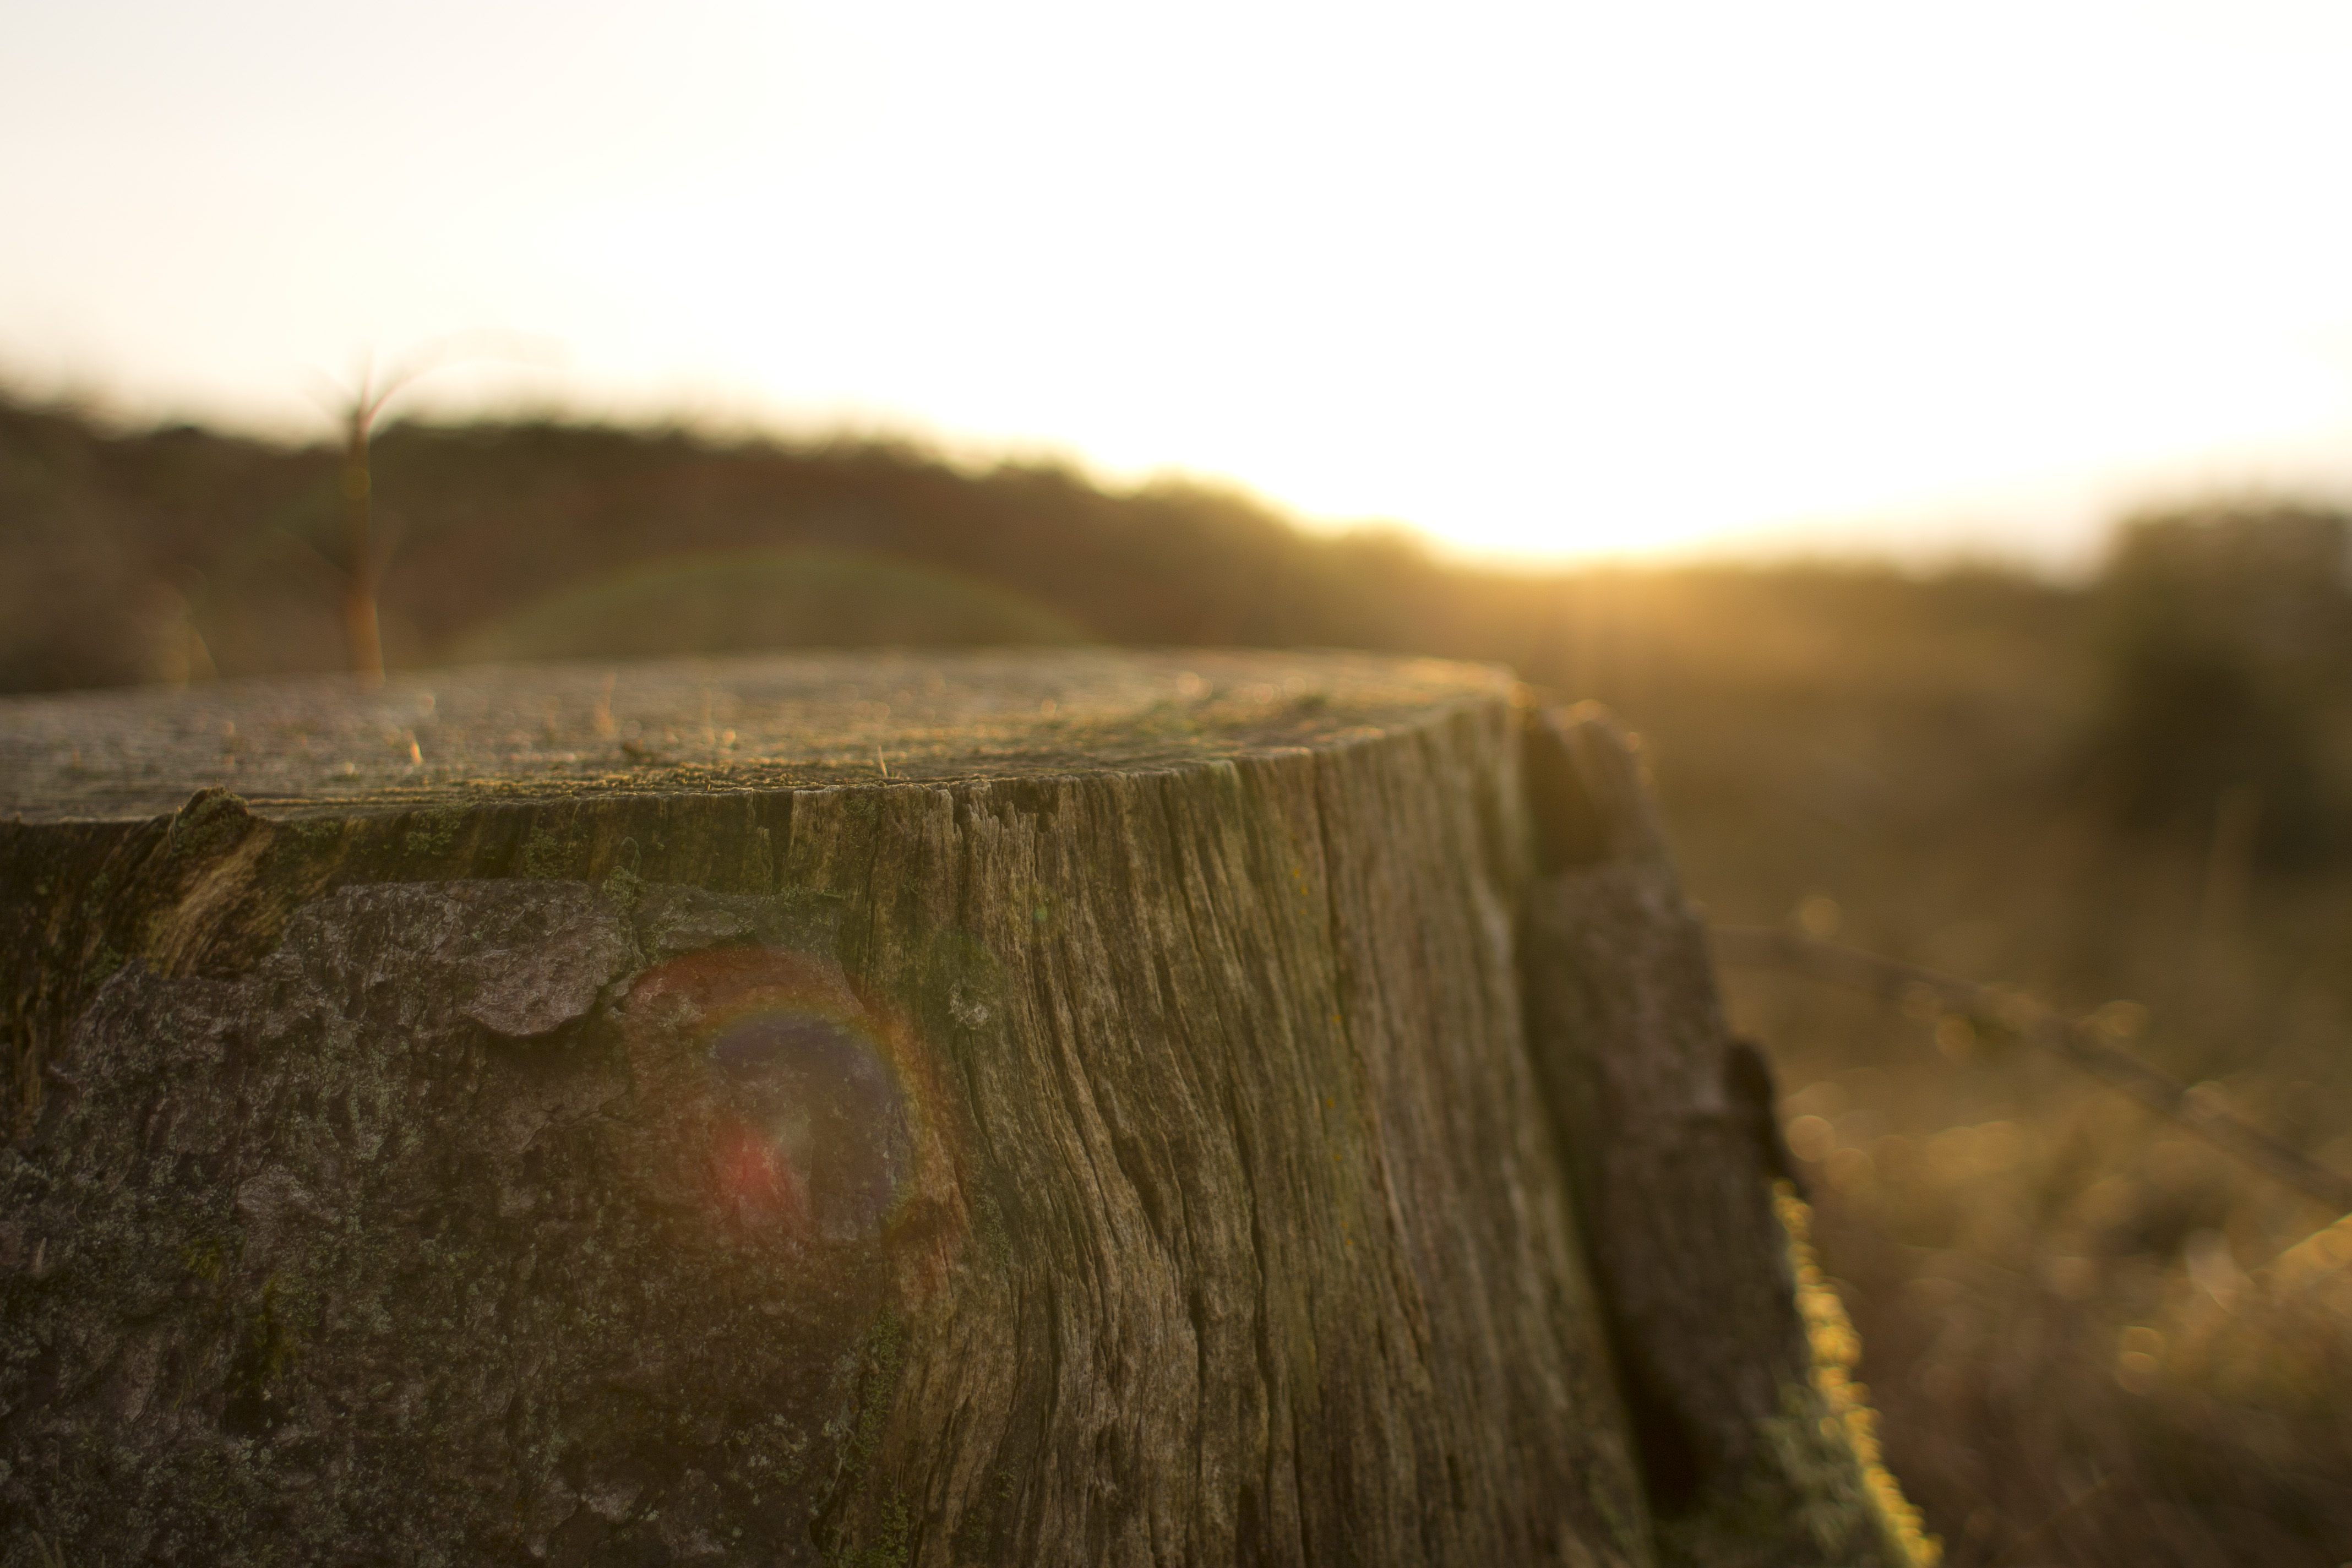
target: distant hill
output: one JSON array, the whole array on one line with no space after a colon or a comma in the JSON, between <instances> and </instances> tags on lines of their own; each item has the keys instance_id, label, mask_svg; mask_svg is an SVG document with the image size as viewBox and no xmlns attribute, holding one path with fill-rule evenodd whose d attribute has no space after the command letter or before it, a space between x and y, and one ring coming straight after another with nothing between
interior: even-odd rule
<instances>
[{"instance_id":1,"label":"distant hill","mask_svg":"<svg viewBox=\"0 0 2352 1568\"><path fill-rule=\"evenodd\" d=\"M1563 693L1604 696L1641 721L1699 703L1764 704L1752 717L1868 689L1886 698L1972 639L2003 637L2053 650L2076 642L2086 595L1999 571L1923 578L1858 565L1516 574L1443 563L1401 530L1309 533L1239 490L1178 479L1112 493L1060 467L1014 464L973 472L903 444L704 440L672 430L533 423L390 426L373 447L376 522L391 551L381 597L386 658L394 668L495 658L639 655L810 645L1103 641L1143 645L1339 646L1500 661ZM338 612L339 464L331 448L282 447L183 426L120 434L78 414L0 401L0 690L26 691L345 667Z\"/></svg>"},{"instance_id":2,"label":"distant hill","mask_svg":"<svg viewBox=\"0 0 2352 1568\"><path fill-rule=\"evenodd\" d=\"M1065 641L1399 647L1540 663L1562 584L1444 568L1401 532L1307 535L1242 493L1177 481L1113 495L1055 467L1007 466L975 475L903 446L708 442L673 432L531 424L388 429L373 459L380 529L394 542L383 593L387 659L397 668L478 657L706 650L809 643ZM331 450L278 447L185 426L112 435L69 413L0 403L0 543L11 566L0 593L0 689L25 690L340 667L345 656L334 613L338 467Z\"/></svg>"}]
</instances>

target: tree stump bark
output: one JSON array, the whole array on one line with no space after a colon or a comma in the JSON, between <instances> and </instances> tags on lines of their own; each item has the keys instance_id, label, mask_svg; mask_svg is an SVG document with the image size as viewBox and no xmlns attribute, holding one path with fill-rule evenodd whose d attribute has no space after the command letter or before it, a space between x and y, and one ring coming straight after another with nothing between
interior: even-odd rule
<instances>
[{"instance_id":1,"label":"tree stump bark","mask_svg":"<svg viewBox=\"0 0 2352 1568\"><path fill-rule=\"evenodd\" d=\"M483 669L399 678L373 694L325 680L0 703L0 931L12 1067L0 1104L0 1551L16 1562L1651 1563L1660 1548L1636 1419L1664 1385L1640 1310L1604 1310L1591 1281L1639 1273L1579 1230L1567 1141L1606 1142L1588 1074L1539 1065L1524 1019L1519 923L1546 884L1508 677L1483 668L1343 656L1054 652ZM1684 1417L1717 1381L1779 1390L1791 1318L1771 1318L1769 1367L1712 1362L1663 1396L1717 1467L1754 1462L1745 1394L1714 1425ZM1541 1052L1610 1050L1608 1005L1537 986ZM1768 1239L1759 1174L1711 1219ZM1622 1217L1622 1186L1586 1180L1584 1202Z\"/></svg>"},{"instance_id":2,"label":"tree stump bark","mask_svg":"<svg viewBox=\"0 0 2352 1568\"><path fill-rule=\"evenodd\" d=\"M1717 1565L1905 1560L1917 1524L1888 1478L1857 1467L1853 1434L1819 1384L1790 1239L1775 1219L1774 1184L1791 1178L1767 1062L1755 1046L1731 1037L1720 1007L1705 926L1684 898L1633 744L1603 711L1589 706L1529 718L1525 769L1536 830L1537 875L1524 895L1521 950L1534 1058L1557 1116L1664 1557ZM1843 1309L1822 1300L1816 1306L1847 1337Z\"/></svg>"}]
</instances>

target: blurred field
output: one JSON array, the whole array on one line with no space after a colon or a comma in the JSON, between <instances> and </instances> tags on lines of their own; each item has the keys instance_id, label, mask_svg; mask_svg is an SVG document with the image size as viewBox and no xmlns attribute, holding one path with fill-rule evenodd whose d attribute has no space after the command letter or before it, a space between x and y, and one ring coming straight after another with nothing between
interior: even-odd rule
<instances>
[{"instance_id":1,"label":"blurred field","mask_svg":"<svg viewBox=\"0 0 2352 1568\"><path fill-rule=\"evenodd\" d=\"M2207 766L2200 732L2230 730L2238 717L2187 704L2171 735L2116 736L2117 707L2130 704L2130 637L2111 601L1980 578L1911 585L1853 578L1678 576L1617 584L1621 648L1576 686L1609 695L1643 728L1695 893L1718 923L1800 923L1844 943L1991 981L2080 1014L2096 1010L2140 1056L2344 1171L2352 1162L2352 884L2332 840L2342 694L2322 680L2295 695L2314 756L2285 783L2312 797L2266 842L2251 784L2222 770L2153 821L2126 805L2163 782L2116 777L2137 742L2186 770ZM1810 980L1732 971L1734 1020L1769 1047L1818 1207L1816 1236L1860 1331L1889 1462L1955 1563L2338 1563L2352 1554L2352 1232L2305 1240L2332 1216L1991 1027L1828 990Z\"/></svg>"},{"instance_id":2,"label":"blurred field","mask_svg":"<svg viewBox=\"0 0 2352 1568\"><path fill-rule=\"evenodd\" d=\"M389 534L382 606L390 663L856 642L1045 641L1355 645L1507 661L1559 696L1603 699L1642 733L1693 891L1718 923L1781 924L2018 991L2101 1022L2112 1038L2340 1171L2352 1165L2352 619L2342 518L2294 505L2212 507L2128 529L2099 584L2063 588L1988 568L1927 578L1836 565L1510 576L1440 567L1397 534L1306 537L1242 494L1175 483L1111 496L1050 468L962 472L899 447L710 446L674 434L524 427L392 429L378 445L374 491ZM1885 1005L1769 972L1729 973L1733 1013L1778 1063L1790 1135L1816 1201L1815 1239L1859 1329L1888 1461L1956 1563L2336 1564L2352 1559L2352 1226L2317 1235L2333 1216L2016 1042L1999 1024ZM335 457L179 431L110 435L70 413L0 406L0 690L338 667Z\"/></svg>"}]
</instances>

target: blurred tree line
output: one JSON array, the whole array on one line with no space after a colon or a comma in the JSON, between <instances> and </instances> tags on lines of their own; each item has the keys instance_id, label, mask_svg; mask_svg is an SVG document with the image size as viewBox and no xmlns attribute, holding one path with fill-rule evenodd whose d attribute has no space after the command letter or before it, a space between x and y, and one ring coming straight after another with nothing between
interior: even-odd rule
<instances>
[{"instance_id":1,"label":"blurred tree line","mask_svg":"<svg viewBox=\"0 0 2352 1568\"><path fill-rule=\"evenodd\" d=\"M2084 590L1982 568L1923 578L1857 565L1515 574L1442 563L1398 529L1309 534L1242 491L1176 479L1115 494L1049 464L965 469L903 444L711 441L673 431L528 423L454 426L395 424L374 439L372 480L383 648L392 668L503 658L714 653L779 646L1097 641L1144 645L1339 646L1502 661L1538 685L1612 700L1642 724L1819 731L1830 707L1909 710L1976 735L1987 778L2001 773L2001 705L2031 704L2030 684L2071 693L2070 742L2028 770L2131 832L2237 836L2275 866L2343 848L2346 681L2352 653L2345 517L2305 505L2215 505L2126 520L2098 582ZM0 690L22 691L346 668L347 463L330 445L293 448L182 426L114 433L71 411L0 402Z\"/></svg>"},{"instance_id":2,"label":"blurred tree line","mask_svg":"<svg viewBox=\"0 0 2352 1568\"><path fill-rule=\"evenodd\" d=\"M2093 785L2117 817L2135 827L2164 829L2213 820L2217 835L2238 835L2270 865L2305 861L2342 848L2341 718L2352 668L2352 594L2347 594L2347 522L2342 514L2305 505L2237 503L2133 518L2119 528L2095 606L2105 683L2087 747Z\"/></svg>"},{"instance_id":3,"label":"blurred tree line","mask_svg":"<svg viewBox=\"0 0 2352 1568\"><path fill-rule=\"evenodd\" d=\"M536 424L442 428L407 424L380 433L373 451L385 659L396 668L465 658L668 651L866 642L937 643L1089 639L1125 643L1417 647L1543 664L1558 584L1440 568L1402 531L1310 537L1242 493L1181 480L1111 495L1058 467L1010 465L975 473L887 442L715 444L678 433ZM0 602L0 690L30 690L343 668L341 464L334 450L277 447L184 427L112 435L68 412L0 404L0 544L13 565ZM746 617L744 579L793 613Z\"/></svg>"}]
</instances>

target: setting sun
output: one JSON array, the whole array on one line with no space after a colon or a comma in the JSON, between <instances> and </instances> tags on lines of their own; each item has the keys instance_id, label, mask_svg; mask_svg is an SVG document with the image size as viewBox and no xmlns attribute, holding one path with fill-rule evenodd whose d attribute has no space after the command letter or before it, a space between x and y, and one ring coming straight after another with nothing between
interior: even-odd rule
<instances>
[{"instance_id":1,"label":"setting sun","mask_svg":"<svg viewBox=\"0 0 2352 1568\"><path fill-rule=\"evenodd\" d=\"M650 16L620 6L18 4L0 70L0 181L12 217L0 269L0 374L33 395L75 395L133 418L189 417L317 437L317 383L484 331L521 350L451 365L397 406L412 414L550 411L765 429L905 433L983 461L1005 453L1071 458L1116 483L1173 470L1233 481L1315 521L1401 521L1470 554L1515 558L1855 549L1919 557L1973 552L2078 563L2117 509L2188 489L2344 487L2352 472L2352 226L2334 192L2352 127L2352 13L2323 5L1994 5L1944 12L1858 5L1401 8L688 5Z\"/></svg>"}]
</instances>

